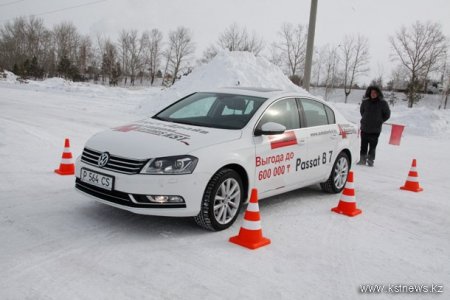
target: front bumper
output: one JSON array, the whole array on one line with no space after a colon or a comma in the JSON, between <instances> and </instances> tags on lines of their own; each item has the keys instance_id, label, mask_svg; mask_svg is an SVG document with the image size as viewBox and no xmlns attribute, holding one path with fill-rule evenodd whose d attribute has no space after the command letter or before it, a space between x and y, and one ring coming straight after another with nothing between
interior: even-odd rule
<instances>
[{"instance_id":1,"label":"front bumper","mask_svg":"<svg viewBox=\"0 0 450 300\"><path fill-rule=\"evenodd\" d=\"M85 163L77 159L76 166L76 177L75 188L79 191L92 197L99 202L135 213L149 215L183 217L196 216L199 212L204 191L210 178L210 174L200 173L196 173L185 175L148 175L140 174L128 175L105 170ZM114 176L114 189L110 191L91 185L80 180L80 172L81 168L85 168L108 175ZM184 199L185 203L145 203L145 195L175 195L180 196Z\"/></svg>"}]
</instances>

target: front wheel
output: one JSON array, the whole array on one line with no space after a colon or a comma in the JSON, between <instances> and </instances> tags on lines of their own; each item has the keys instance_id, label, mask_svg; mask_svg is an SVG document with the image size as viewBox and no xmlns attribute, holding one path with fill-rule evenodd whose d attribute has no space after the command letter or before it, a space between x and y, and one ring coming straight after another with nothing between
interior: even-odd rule
<instances>
[{"instance_id":1,"label":"front wheel","mask_svg":"<svg viewBox=\"0 0 450 300\"><path fill-rule=\"evenodd\" d=\"M350 165L349 160L347 153L341 152L337 157L334 164L328 180L320 184L321 188L326 192L331 193L338 193L342 191L346 183Z\"/></svg>"},{"instance_id":2,"label":"front wheel","mask_svg":"<svg viewBox=\"0 0 450 300\"><path fill-rule=\"evenodd\" d=\"M215 174L209 182L205 190L199 214L194 218L197 224L206 229L213 231L218 231L223 230L231 226L235 221L238 215L243 202L244 202L244 191L242 181L238 173L231 169L222 169Z\"/></svg>"}]
</instances>

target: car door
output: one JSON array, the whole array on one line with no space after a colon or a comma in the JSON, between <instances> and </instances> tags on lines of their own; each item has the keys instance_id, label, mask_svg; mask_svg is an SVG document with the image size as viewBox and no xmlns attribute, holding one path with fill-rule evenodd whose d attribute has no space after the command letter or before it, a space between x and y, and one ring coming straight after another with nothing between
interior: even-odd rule
<instances>
[{"instance_id":1,"label":"car door","mask_svg":"<svg viewBox=\"0 0 450 300\"><path fill-rule=\"evenodd\" d=\"M304 98L298 100L302 118L304 121L304 128L308 143L308 156L304 157L297 168L308 172L310 181L324 180L328 177L337 154L335 153L340 137L338 127L335 123L334 114L331 108L321 102L310 99Z\"/></svg>"},{"instance_id":2,"label":"car door","mask_svg":"<svg viewBox=\"0 0 450 300\"><path fill-rule=\"evenodd\" d=\"M268 196L273 195L288 189L294 184L298 184L300 180L295 171L296 163L296 157L307 153L307 146L305 138L305 133L301 130L299 110L296 99L292 98L285 98L273 102L265 111L258 122L256 128L260 128L265 123L272 122L280 124L286 127L286 132L276 135L259 135L254 137L256 159L255 164L256 168L255 177L256 187L262 196Z\"/></svg>"}]
</instances>

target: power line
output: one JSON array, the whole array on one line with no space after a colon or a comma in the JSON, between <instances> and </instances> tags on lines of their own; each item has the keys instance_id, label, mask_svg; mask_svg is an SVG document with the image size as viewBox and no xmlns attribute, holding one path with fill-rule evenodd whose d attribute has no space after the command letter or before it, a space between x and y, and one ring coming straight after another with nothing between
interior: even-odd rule
<instances>
[{"instance_id":1,"label":"power line","mask_svg":"<svg viewBox=\"0 0 450 300\"><path fill-rule=\"evenodd\" d=\"M26 1L24 0L15 0L17 1L13 1L5 3L0 3L0 7L2 7L10 5L21 2Z\"/></svg>"},{"instance_id":2,"label":"power line","mask_svg":"<svg viewBox=\"0 0 450 300\"><path fill-rule=\"evenodd\" d=\"M55 13L67 10L78 8L86 6L94 5L95 4L108 1L109 0L97 0L99 1L95 1L82 4L74 6L63 8L57 10L49 11L37 14L33 14L33 16L37 16L49 14Z\"/></svg>"},{"instance_id":3,"label":"power line","mask_svg":"<svg viewBox=\"0 0 450 300\"><path fill-rule=\"evenodd\" d=\"M63 11L74 9L78 8L92 5L107 1L109 0L96 0L98 1L93 1L77 5L63 8L55 10L49 11L44 12L35 14L31 14L28 16L39 16L56 13ZM13 19L15 18L9 18L11 19L0 20L3 21L8 21ZM15 1L18 2L23 1L25 0L21 0L19 1Z\"/></svg>"}]
</instances>

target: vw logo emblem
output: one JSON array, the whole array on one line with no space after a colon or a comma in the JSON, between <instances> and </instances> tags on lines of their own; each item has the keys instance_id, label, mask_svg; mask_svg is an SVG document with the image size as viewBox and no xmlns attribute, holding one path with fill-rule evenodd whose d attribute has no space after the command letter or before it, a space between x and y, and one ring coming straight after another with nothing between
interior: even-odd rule
<instances>
[{"instance_id":1,"label":"vw logo emblem","mask_svg":"<svg viewBox=\"0 0 450 300\"><path fill-rule=\"evenodd\" d=\"M110 156L108 152L103 152L100 156L97 163L99 167L103 167L108 163Z\"/></svg>"}]
</instances>

